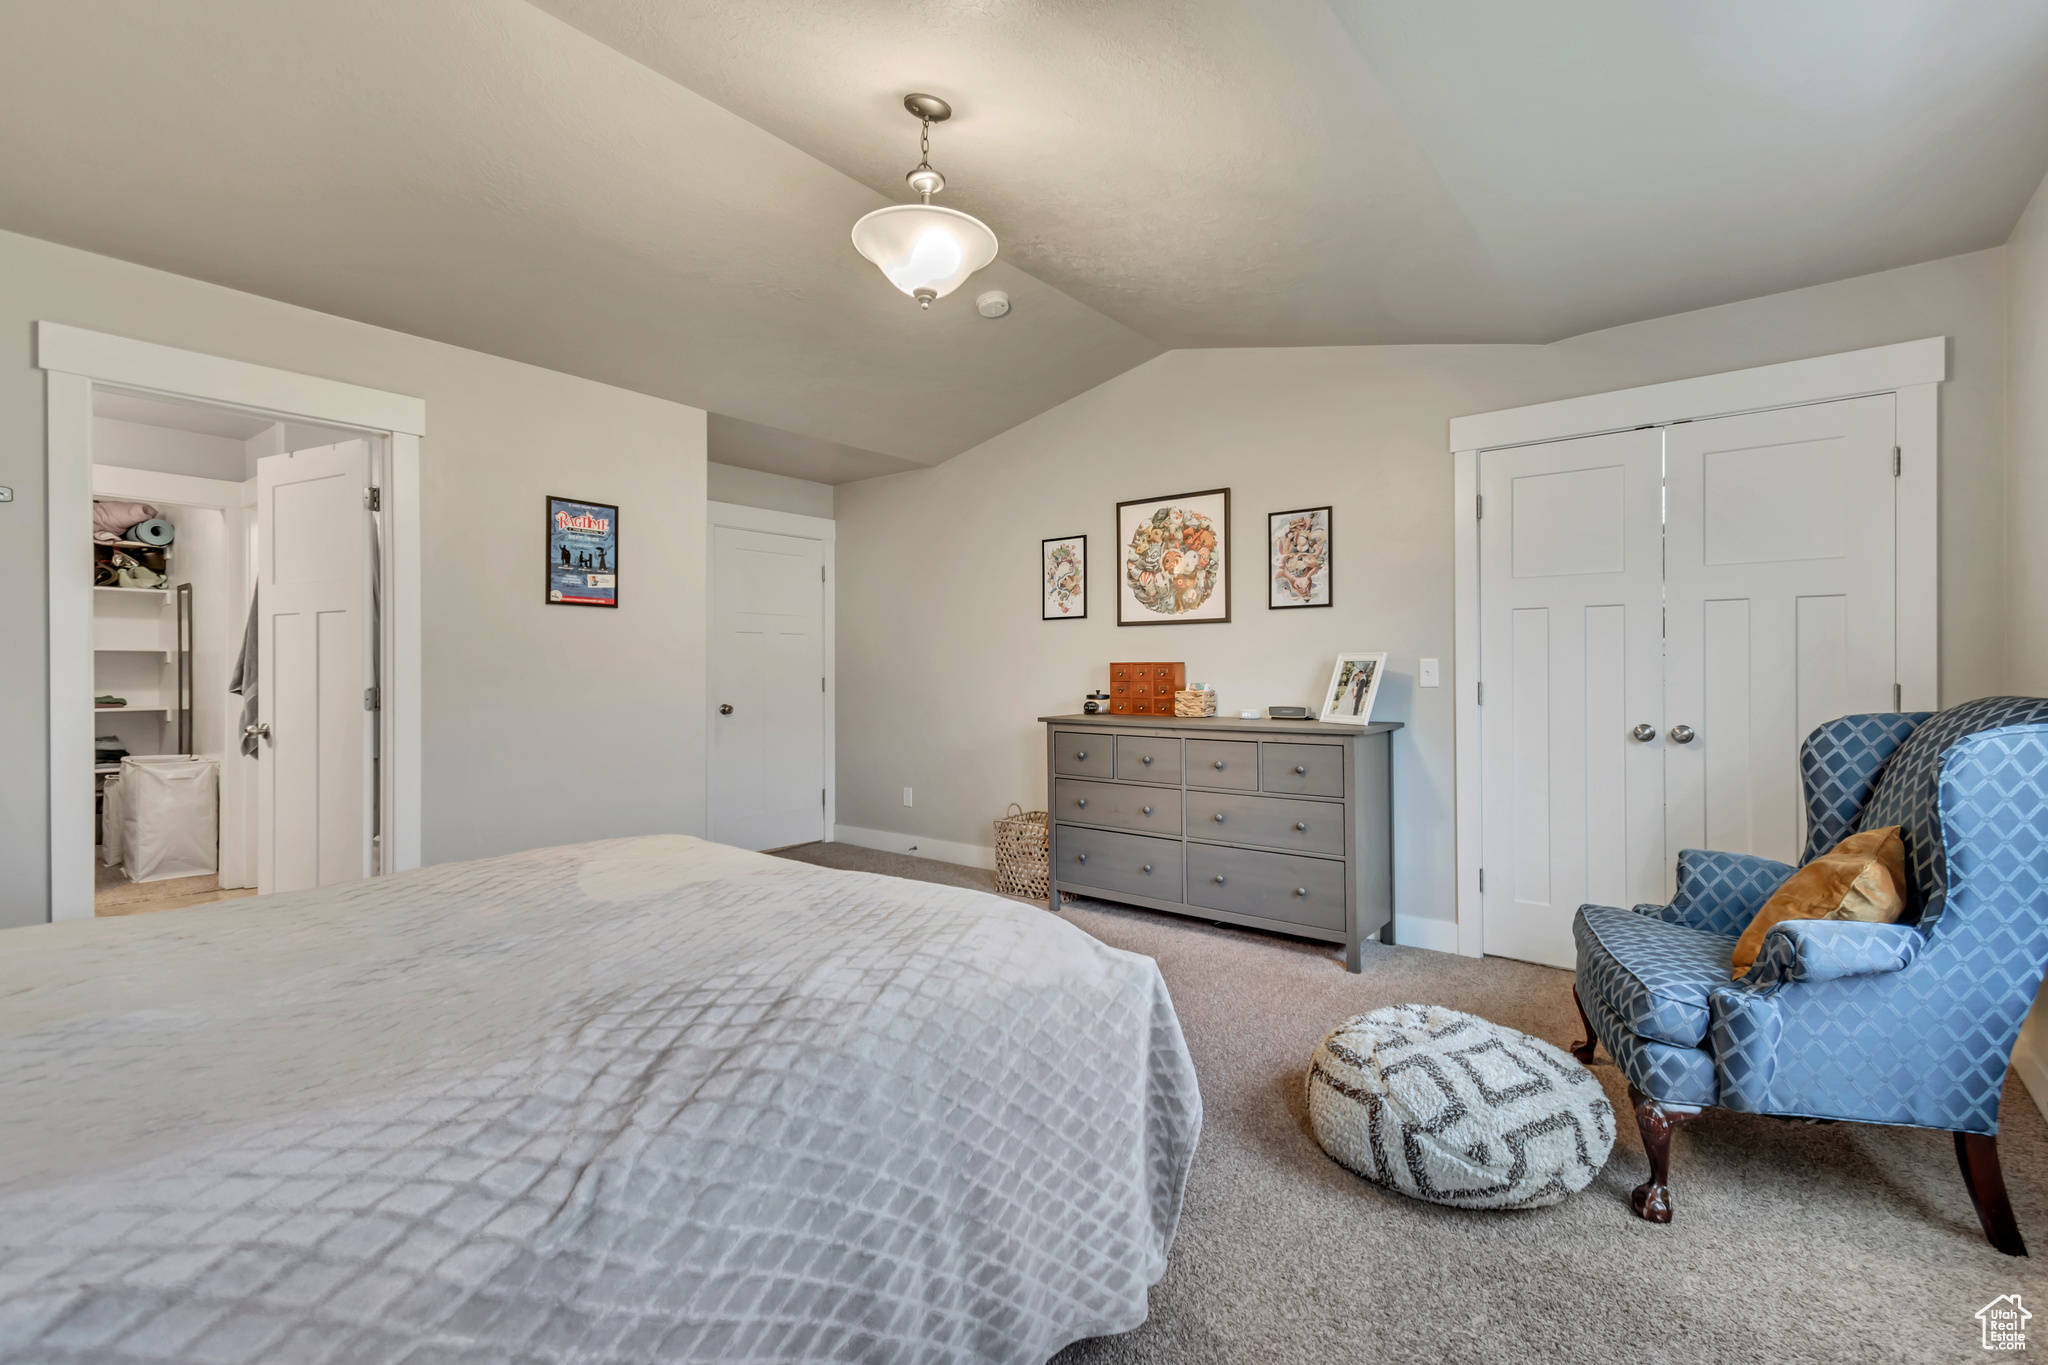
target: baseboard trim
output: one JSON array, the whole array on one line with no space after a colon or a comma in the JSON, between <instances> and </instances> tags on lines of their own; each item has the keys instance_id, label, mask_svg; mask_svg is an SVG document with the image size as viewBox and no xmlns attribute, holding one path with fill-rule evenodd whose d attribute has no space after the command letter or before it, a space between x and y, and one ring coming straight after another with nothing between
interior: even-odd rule
<instances>
[{"instance_id":1,"label":"baseboard trim","mask_svg":"<svg viewBox=\"0 0 2048 1365\"><path fill-rule=\"evenodd\" d=\"M2012 1064L2044 1118L2048 1118L2048 1056L2043 1055L2048 1050L2048 1040L2039 1036L2043 1031L2042 1020L2048 1017L2036 1009L2022 1029L2012 1056Z\"/></svg>"},{"instance_id":2,"label":"baseboard trim","mask_svg":"<svg viewBox=\"0 0 2048 1365\"><path fill-rule=\"evenodd\" d=\"M1396 913L1394 938L1397 945L1418 947L1455 955L1458 951L1458 924L1454 921L1403 915Z\"/></svg>"},{"instance_id":3,"label":"baseboard trim","mask_svg":"<svg viewBox=\"0 0 2048 1365\"><path fill-rule=\"evenodd\" d=\"M987 870L995 869L994 848L907 834L836 824L833 828L833 841L883 851L907 854Z\"/></svg>"}]
</instances>

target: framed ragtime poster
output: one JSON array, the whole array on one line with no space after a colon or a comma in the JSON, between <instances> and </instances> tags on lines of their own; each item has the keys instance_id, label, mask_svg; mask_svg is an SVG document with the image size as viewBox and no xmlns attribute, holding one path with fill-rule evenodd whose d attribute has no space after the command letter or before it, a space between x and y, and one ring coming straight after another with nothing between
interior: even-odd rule
<instances>
[{"instance_id":1,"label":"framed ragtime poster","mask_svg":"<svg viewBox=\"0 0 2048 1365\"><path fill-rule=\"evenodd\" d=\"M1328 506L1268 514L1269 608L1278 609L1333 606L1332 565L1332 507Z\"/></svg>"},{"instance_id":2,"label":"framed ragtime poster","mask_svg":"<svg viewBox=\"0 0 2048 1365\"><path fill-rule=\"evenodd\" d=\"M549 495L546 500L547 518L547 573L545 601L550 604L616 608L618 602L618 510L617 506Z\"/></svg>"},{"instance_id":3,"label":"framed ragtime poster","mask_svg":"<svg viewBox=\"0 0 2048 1365\"><path fill-rule=\"evenodd\" d=\"M1219 489L1117 503L1118 547L1123 560L1118 589L1118 624L1122 626L1230 622L1230 490Z\"/></svg>"},{"instance_id":4,"label":"framed ragtime poster","mask_svg":"<svg viewBox=\"0 0 2048 1365\"><path fill-rule=\"evenodd\" d=\"M1086 535L1075 535L1042 540L1042 620L1081 619L1087 617L1086 550Z\"/></svg>"}]
</instances>

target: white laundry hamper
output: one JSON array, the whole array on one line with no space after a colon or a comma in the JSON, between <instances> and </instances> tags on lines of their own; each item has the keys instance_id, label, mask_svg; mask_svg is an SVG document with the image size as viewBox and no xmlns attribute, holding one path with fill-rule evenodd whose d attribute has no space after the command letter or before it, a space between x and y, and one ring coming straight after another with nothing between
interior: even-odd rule
<instances>
[{"instance_id":1,"label":"white laundry hamper","mask_svg":"<svg viewBox=\"0 0 2048 1365\"><path fill-rule=\"evenodd\" d=\"M120 844L124 871L130 882L144 882L217 873L218 869L218 758L203 756L159 755L126 757L122 761L119 798Z\"/></svg>"}]
</instances>

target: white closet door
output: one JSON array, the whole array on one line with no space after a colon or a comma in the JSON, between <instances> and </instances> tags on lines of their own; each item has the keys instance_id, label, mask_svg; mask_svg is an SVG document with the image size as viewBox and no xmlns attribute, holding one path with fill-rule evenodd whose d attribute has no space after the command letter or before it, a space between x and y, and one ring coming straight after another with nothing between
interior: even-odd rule
<instances>
[{"instance_id":1,"label":"white closet door","mask_svg":"<svg viewBox=\"0 0 2048 1365\"><path fill-rule=\"evenodd\" d=\"M1796 756L1801 742L1819 724L1845 714L1893 710L1895 677L1895 398L1886 395L1674 425L1666 429L1668 658L1667 663L1667 869L1681 847L1699 847L1796 861L1804 834Z\"/></svg>"},{"instance_id":2,"label":"white closet door","mask_svg":"<svg viewBox=\"0 0 2048 1365\"><path fill-rule=\"evenodd\" d=\"M712 770L709 833L715 841L757 850L825 839L823 802L825 710L823 542L817 539L720 526L712 529Z\"/></svg>"},{"instance_id":3,"label":"white closet door","mask_svg":"<svg viewBox=\"0 0 2048 1365\"><path fill-rule=\"evenodd\" d=\"M357 441L258 460L259 723L270 727L258 754L258 883L260 892L291 891L358 879L372 874L370 842L373 713L366 708L366 691L371 685L371 517L364 500L370 478L368 442Z\"/></svg>"},{"instance_id":4,"label":"white closet door","mask_svg":"<svg viewBox=\"0 0 2048 1365\"><path fill-rule=\"evenodd\" d=\"M1584 901L1623 905L1659 899L1664 852L1662 747L1633 737L1640 724L1662 731L1661 589L1662 438L1657 430L1639 430L1482 454L1479 473L1484 515L1480 522L1482 687L1484 951L1568 968L1574 961L1571 920Z\"/></svg>"}]
</instances>

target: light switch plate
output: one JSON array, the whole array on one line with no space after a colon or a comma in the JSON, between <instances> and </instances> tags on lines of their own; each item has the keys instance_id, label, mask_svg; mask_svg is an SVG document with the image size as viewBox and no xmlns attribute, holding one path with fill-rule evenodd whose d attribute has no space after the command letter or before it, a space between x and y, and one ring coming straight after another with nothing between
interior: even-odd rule
<instances>
[{"instance_id":1,"label":"light switch plate","mask_svg":"<svg viewBox=\"0 0 2048 1365\"><path fill-rule=\"evenodd\" d=\"M1440 686L1439 663L1438 658L1424 658L1420 660L1419 687L1434 688Z\"/></svg>"},{"instance_id":2,"label":"light switch plate","mask_svg":"<svg viewBox=\"0 0 2048 1365\"><path fill-rule=\"evenodd\" d=\"M903 805L910 808L913 804L913 791L911 787L906 786L903 790Z\"/></svg>"},{"instance_id":3,"label":"light switch plate","mask_svg":"<svg viewBox=\"0 0 2048 1365\"><path fill-rule=\"evenodd\" d=\"M10 487L0 486L0 502L11 502L13 499L13 489Z\"/></svg>"}]
</instances>

